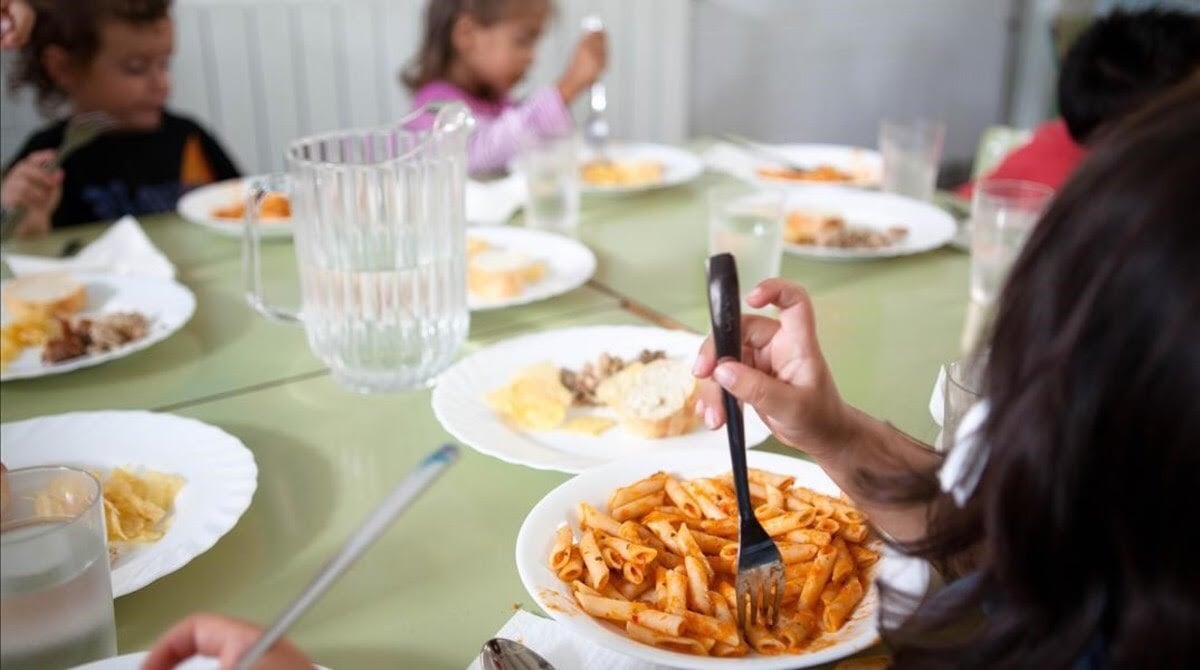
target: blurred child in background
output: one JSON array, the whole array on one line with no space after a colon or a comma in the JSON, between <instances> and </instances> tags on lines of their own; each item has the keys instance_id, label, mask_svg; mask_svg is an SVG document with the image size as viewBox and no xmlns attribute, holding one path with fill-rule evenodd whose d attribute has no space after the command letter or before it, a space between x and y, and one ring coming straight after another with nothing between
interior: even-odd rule
<instances>
[{"instance_id":1,"label":"blurred child in background","mask_svg":"<svg viewBox=\"0 0 1200 670\"><path fill-rule=\"evenodd\" d=\"M526 136L551 137L568 133L573 126L568 104L595 82L606 65L606 45L603 33L593 32L581 36L570 62L557 83L537 90L520 103L510 98L511 91L524 77L534 61L535 47L553 10L550 0L431 0L426 9L421 49L403 73L403 82L414 94L415 107L433 102L456 101L466 103L478 123L468 143L468 169L473 175L503 169L518 151Z\"/></svg>"},{"instance_id":2,"label":"blurred child in background","mask_svg":"<svg viewBox=\"0 0 1200 670\"><path fill-rule=\"evenodd\" d=\"M16 234L39 235L53 227L173 210L180 195L189 188L238 176L238 171L217 141L193 121L164 110L171 86L169 67L174 47L174 27L169 12L171 0L89 0L85 2L36 0L29 3L38 14L30 36L20 51L11 76L13 88L32 87L44 112L52 113L65 106L69 117L102 111L116 121L116 128L76 151L58 167L54 158L66 131L67 119L60 120L29 137L4 174L0 200L6 210L23 209Z\"/></svg>"},{"instance_id":3,"label":"blurred child in background","mask_svg":"<svg viewBox=\"0 0 1200 670\"><path fill-rule=\"evenodd\" d=\"M986 178L1022 179L1037 182L1059 190L1085 155L1089 146L1122 119L1157 95L1197 73L1200 68L1200 12L1147 10L1133 13L1117 11L1098 19L1079 36L1067 53L1059 73L1057 102L1061 117L1047 122L1037 128L1029 142L1009 154ZM959 195L970 198L974 184L968 183L958 190Z\"/></svg>"}]
</instances>

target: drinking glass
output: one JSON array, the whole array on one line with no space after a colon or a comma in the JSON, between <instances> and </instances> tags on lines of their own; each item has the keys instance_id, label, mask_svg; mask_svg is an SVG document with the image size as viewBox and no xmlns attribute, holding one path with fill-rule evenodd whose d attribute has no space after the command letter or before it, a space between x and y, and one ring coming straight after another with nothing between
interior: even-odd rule
<instances>
[{"instance_id":1,"label":"drinking glass","mask_svg":"<svg viewBox=\"0 0 1200 670\"><path fill-rule=\"evenodd\" d=\"M1049 186L1023 180L996 179L984 181L976 186L973 197L971 217L971 248L970 294L973 301L986 305L994 302L1007 276L1008 271L1030 233L1051 199L1054 192Z\"/></svg>"},{"instance_id":2,"label":"drinking glass","mask_svg":"<svg viewBox=\"0 0 1200 670\"><path fill-rule=\"evenodd\" d=\"M573 136L543 138L531 137L525 141L516 163L518 170L524 177L526 189L525 220L527 226L570 234L579 224L580 186L578 170L578 140Z\"/></svg>"},{"instance_id":3,"label":"drinking glass","mask_svg":"<svg viewBox=\"0 0 1200 670\"><path fill-rule=\"evenodd\" d=\"M748 293L765 279L779 275L782 255L785 195L779 191L756 190L746 186L737 185L714 189L708 193L709 215L709 256L725 252L735 256L740 289Z\"/></svg>"},{"instance_id":4,"label":"drinking glass","mask_svg":"<svg viewBox=\"0 0 1200 670\"><path fill-rule=\"evenodd\" d=\"M469 324L465 278L465 192L466 140L473 122L463 104L438 105L431 128L415 130L416 122L435 110L423 109L394 126L376 129L341 131L297 140L287 149L288 173L254 180L247 202L244 253L248 302L267 318L303 325L311 351L330 368L334 378L345 387L363 393L425 387L448 365L466 338ZM294 243L302 306L299 313L267 304L262 294L262 269L257 211L264 195L274 190L290 195Z\"/></svg>"},{"instance_id":5,"label":"drinking glass","mask_svg":"<svg viewBox=\"0 0 1200 670\"><path fill-rule=\"evenodd\" d=\"M3 521L0 525L0 666L6 670L60 670L117 654L112 592L101 486L95 477L84 471L66 467L36 467L13 470L4 474L10 494L3 507Z\"/></svg>"},{"instance_id":6,"label":"drinking glass","mask_svg":"<svg viewBox=\"0 0 1200 670\"><path fill-rule=\"evenodd\" d=\"M888 192L924 201L931 200L935 191L937 174L944 143L945 127L942 122L921 120L904 122L885 120L880 125L879 144L883 162L882 190Z\"/></svg>"},{"instance_id":7,"label":"drinking glass","mask_svg":"<svg viewBox=\"0 0 1200 670\"><path fill-rule=\"evenodd\" d=\"M941 450L946 451L953 447L958 429L964 416L981 398L983 370L987 358L979 355L969 355L961 359L944 365L942 438L940 444Z\"/></svg>"}]
</instances>

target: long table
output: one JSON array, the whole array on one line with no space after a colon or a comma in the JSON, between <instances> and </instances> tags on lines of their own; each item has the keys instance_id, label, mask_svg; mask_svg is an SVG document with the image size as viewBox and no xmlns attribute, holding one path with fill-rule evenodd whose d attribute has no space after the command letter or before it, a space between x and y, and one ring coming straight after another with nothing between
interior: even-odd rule
<instances>
[{"instance_id":1,"label":"long table","mask_svg":"<svg viewBox=\"0 0 1200 670\"><path fill-rule=\"evenodd\" d=\"M282 609L377 502L428 450L450 438L431 413L429 391L363 396L340 388L311 353L299 329L262 320L243 303L239 241L215 236L170 214L142 220L149 237L177 264L178 278L198 295L197 314L179 334L137 355L67 375L6 383L0 391L0 419L7 421L74 410L132 408L168 411L210 422L240 438L254 454L260 469L258 492L239 524L214 547L175 573L116 601L119 646L123 653L147 648L166 627L192 611L214 610L266 623ZM516 533L528 510L567 475L515 466L468 450L462 460L294 629L291 636L319 663L337 669L463 668L517 607L538 610L519 582L512 556ZM820 337L840 389L850 401L926 440L935 432L926 407L938 365L953 358L966 299L967 255L945 249L912 257L875 262L823 263L786 257L781 274L807 286L815 300ZM585 198L579 237L596 252L600 267L591 283L566 295L531 305L474 315L465 354L519 333L587 324L657 324L703 331L707 328L702 262L707 251L703 192L728 178L707 174L689 185L622 198ZM287 241L267 244L263 254L269 294L281 302L294 299L292 247ZM70 239L91 240L104 230L100 225L56 231L46 240L17 244L17 251L55 253Z\"/></svg>"}]
</instances>

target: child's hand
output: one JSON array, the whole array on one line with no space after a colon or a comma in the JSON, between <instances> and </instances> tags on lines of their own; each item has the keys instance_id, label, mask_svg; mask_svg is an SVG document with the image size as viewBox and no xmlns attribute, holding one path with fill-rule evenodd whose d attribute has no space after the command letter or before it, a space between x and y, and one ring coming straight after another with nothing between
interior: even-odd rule
<instances>
[{"instance_id":1,"label":"child's hand","mask_svg":"<svg viewBox=\"0 0 1200 670\"><path fill-rule=\"evenodd\" d=\"M767 279L746 296L746 302L758 309L769 304L780 307L779 320L761 316L743 316L741 333L743 342L742 363L727 360L718 364L712 338L705 339L695 364L694 374L705 381L696 409L711 430L726 422L719 388L726 389L739 400L752 405L779 440L820 460L836 451L843 435L853 421L851 412L841 399L817 341L812 305L807 294L802 288L781 279Z\"/></svg>"},{"instance_id":2,"label":"child's hand","mask_svg":"<svg viewBox=\"0 0 1200 670\"><path fill-rule=\"evenodd\" d=\"M50 171L45 170L56 154L55 150L44 150L33 153L12 167L5 176L0 191L0 202L6 210L21 207L25 209L14 234L21 236L45 235L50 229L52 216L62 197L63 173L61 169Z\"/></svg>"},{"instance_id":3,"label":"child's hand","mask_svg":"<svg viewBox=\"0 0 1200 670\"><path fill-rule=\"evenodd\" d=\"M217 658L221 669L228 670L258 639L263 631L255 625L224 616L212 614L195 614L174 626L156 642L142 666L142 670L169 670L195 655ZM312 670L312 664L299 649L284 638L276 643L254 667L258 670Z\"/></svg>"},{"instance_id":4,"label":"child's hand","mask_svg":"<svg viewBox=\"0 0 1200 670\"><path fill-rule=\"evenodd\" d=\"M596 82L606 65L607 57L606 36L603 31L593 31L585 34L580 38L571 61L558 83L558 89L565 103L569 104L578 94Z\"/></svg>"},{"instance_id":5,"label":"child's hand","mask_svg":"<svg viewBox=\"0 0 1200 670\"><path fill-rule=\"evenodd\" d=\"M32 31L36 17L36 13L25 0L0 0L0 49L17 49L24 45Z\"/></svg>"}]
</instances>

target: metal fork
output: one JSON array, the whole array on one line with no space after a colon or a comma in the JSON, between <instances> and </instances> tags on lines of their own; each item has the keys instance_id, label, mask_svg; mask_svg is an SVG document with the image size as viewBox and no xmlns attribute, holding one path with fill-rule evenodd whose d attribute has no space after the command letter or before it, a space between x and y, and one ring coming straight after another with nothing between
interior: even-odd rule
<instances>
[{"instance_id":1,"label":"metal fork","mask_svg":"<svg viewBox=\"0 0 1200 670\"><path fill-rule=\"evenodd\" d=\"M589 111L584 126L584 138L587 144L591 147L596 159L603 161L607 160L607 146L610 133L610 129L606 115L607 103L606 88L603 81L597 81L591 87L589 93ZM593 14L583 18L582 27L585 32L602 32L604 28L603 22L599 16Z\"/></svg>"},{"instance_id":2,"label":"metal fork","mask_svg":"<svg viewBox=\"0 0 1200 670\"><path fill-rule=\"evenodd\" d=\"M743 412L736 399L726 391L722 391L731 461L739 515L739 547L736 579L737 615L739 626L744 632L749 625L773 626L778 619L785 585L784 567L779 550L755 516L748 481ZM742 348L740 334L740 296L735 259L729 252L710 256L707 263L710 314L717 358L740 360Z\"/></svg>"},{"instance_id":3,"label":"metal fork","mask_svg":"<svg viewBox=\"0 0 1200 670\"><path fill-rule=\"evenodd\" d=\"M57 150L56 155L45 167L46 172L52 172L58 169L71 154L91 142L102 134L116 128L117 122L111 115L102 111L86 112L71 118L66 125L63 138ZM0 241L7 240L25 214L25 206L18 205L4 211L0 228Z\"/></svg>"},{"instance_id":4,"label":"metal fork","mask_svg":"<svg viewBox=\"0 0 1200 670\"><path fill-rule=\"evenodd\" d=\"M798 172L807 172L811 170L812 166L803 165L795 162L784 154L745 137L730 133L723 133L718 136L727 141L739 145L744 149L764 160L779 164L785 169Z\"/></svg>"}]
</instances>

